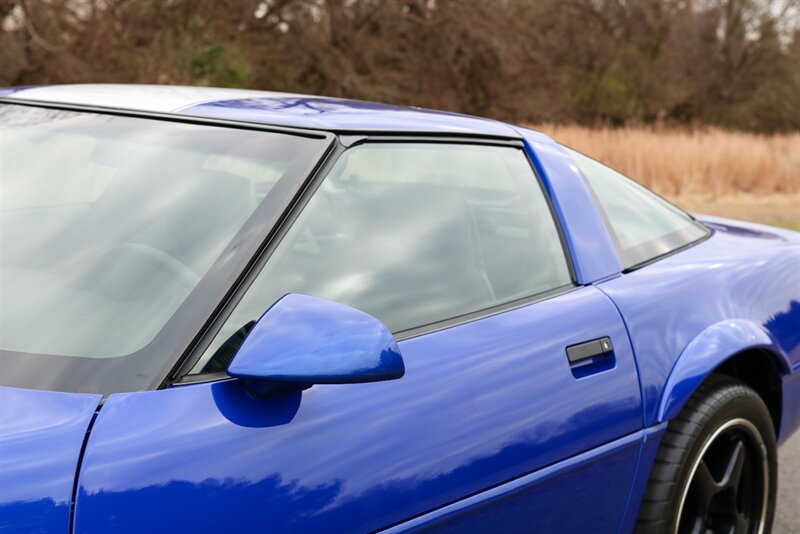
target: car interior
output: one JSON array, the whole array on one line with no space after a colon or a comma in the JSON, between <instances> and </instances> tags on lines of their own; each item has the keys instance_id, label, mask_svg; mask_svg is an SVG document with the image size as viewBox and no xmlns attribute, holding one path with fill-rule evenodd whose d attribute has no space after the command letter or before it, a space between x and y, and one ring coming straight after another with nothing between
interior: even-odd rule
<instances>
[{"instance_id":1,"label":"car interior","mask_svg":"<svg viewBox=\"0 0 800 534\"><path fill-rule=\"evenodd\" d=\"M515 148L458 146L438 162L425 161L431 148L421 148L387 145L363 148L369 161L358 165L359 149L343 155L285 235L250 288L195 369L204 372L222 369L243 339L243 328L257 320L268 306L287 293L306 294L346 304L375 316L396 333L476 312L519 299L533 296L570 284L571 278L553 217L526 158ZM460 159L467 158L476 150L483 168L458 168ZM385 159L396 159L391 167Z\"/></svg>"}]
</instances>

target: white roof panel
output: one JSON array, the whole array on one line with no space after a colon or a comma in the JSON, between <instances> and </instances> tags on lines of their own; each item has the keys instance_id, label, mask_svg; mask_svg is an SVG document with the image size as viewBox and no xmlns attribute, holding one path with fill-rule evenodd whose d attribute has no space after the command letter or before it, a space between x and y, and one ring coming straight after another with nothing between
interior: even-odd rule
<instances>
[{"instance_id":1,"label":"white roof panel","mask_svg":"<svg viewBox=\"0 0 800 534\"><path fill-rule=\"evenodd\" d=\"M75 84L73 85L54 85L23 89L10 94L8 98L75 104L158 112L173 112L188 107L208 102L239 99L272 97L301 96L284 93L238 89L157 85L111 84Z\"/></svg>"}]
</instances>

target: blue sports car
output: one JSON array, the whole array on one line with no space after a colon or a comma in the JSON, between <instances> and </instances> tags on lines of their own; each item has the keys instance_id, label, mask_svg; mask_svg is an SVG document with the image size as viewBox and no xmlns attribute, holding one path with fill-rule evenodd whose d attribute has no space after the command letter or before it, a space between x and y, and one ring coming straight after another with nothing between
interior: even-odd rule
<instances>
[{"instance_id":1,"label":"blue sports car","mask_svg":"<svg viewBox=\"0 0 800 534\"><path fill-rule=\"evenodd\" d=\"M242 90L150 86L79 85L0 89L0 286L0 532L51 534L129 532L618 532L759 534L769 532L775 507L778 445L800 426L800 233L765 226L685 213L608 167L529 129L457 114L329 98Z\"/></svg>"}]
</instances>

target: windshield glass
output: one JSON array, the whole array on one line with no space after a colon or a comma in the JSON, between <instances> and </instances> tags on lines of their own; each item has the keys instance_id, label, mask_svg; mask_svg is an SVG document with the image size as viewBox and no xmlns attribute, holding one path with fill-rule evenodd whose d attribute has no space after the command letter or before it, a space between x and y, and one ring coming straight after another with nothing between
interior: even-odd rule
<instances>
[{"instance_id":1,"label":"windshield glass","mask_svg":"<svg viewBox=\"0 0 800 534\"><path fill-rule=\"evenodd\" d=\"M149 388L170 355L150 347L261 203L283 177L308 166L321 141L287 134L4 104L0 108L0 358L0 384L63 390L109 392Z\"/></svg>"}]
</instances>

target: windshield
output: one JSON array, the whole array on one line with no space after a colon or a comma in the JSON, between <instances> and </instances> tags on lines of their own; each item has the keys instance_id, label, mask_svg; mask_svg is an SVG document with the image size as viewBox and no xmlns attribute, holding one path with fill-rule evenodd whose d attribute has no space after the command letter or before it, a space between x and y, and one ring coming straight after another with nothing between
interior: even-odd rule
<instances>
[{"instance_id":1,"label":"windshield","mask_svg":"<svg viewBox=\"0 0 800 534\"><path fill-rule=\"evenodd\" d=\"M305 168L319 147L319 140L278 133L4 104L0 106L0 369L0 384L72 391L110 392L150 388L171 353L153 344L257 208L283 177Z\"/></svg>"}]
</instances>

